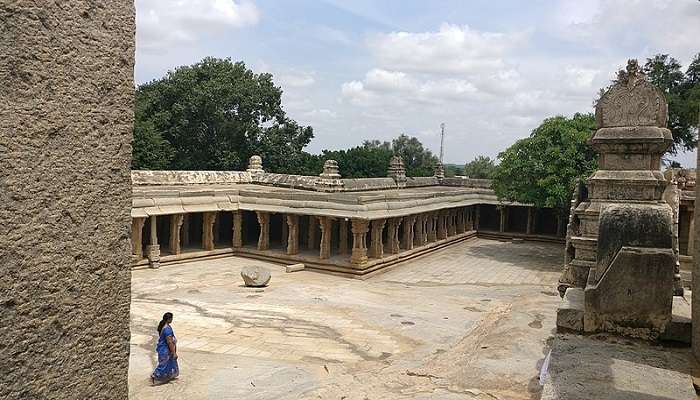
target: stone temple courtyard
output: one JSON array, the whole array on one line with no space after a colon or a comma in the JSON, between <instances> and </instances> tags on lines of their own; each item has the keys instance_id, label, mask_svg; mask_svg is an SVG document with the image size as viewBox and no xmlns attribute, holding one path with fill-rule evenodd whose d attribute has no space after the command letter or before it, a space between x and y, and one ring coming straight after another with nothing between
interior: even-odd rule
<instances>
[{"instance_id":1,"label":"stone temple courtyard","mask_svg":"<svg viewBox=\"0 0 700 400\"><path fill-rule=\"evenodd\" d=\"M131 350L129 381L131 399L538 399L566 389L568 398L578 398L663 399L695 399L690 378L691 350L656 346L603 335L591 337L555 334L556 307L562 302L556 291L563 255L562 245L525 241L505 242L475 238L400 264L364 281L308 271L285 273L285 266L237 257L202 260L132 271ZM151 386L148 376L155 364L155 325L164 311L173 311L181 372L180 378L162 386ZM239 269L247 265L262 265L273 271L270 286L260 289L243 287ZM539 383L541 365L552 348L549 369L556 372L556 380L543 388Z\"/></svg>"}]
</instances>

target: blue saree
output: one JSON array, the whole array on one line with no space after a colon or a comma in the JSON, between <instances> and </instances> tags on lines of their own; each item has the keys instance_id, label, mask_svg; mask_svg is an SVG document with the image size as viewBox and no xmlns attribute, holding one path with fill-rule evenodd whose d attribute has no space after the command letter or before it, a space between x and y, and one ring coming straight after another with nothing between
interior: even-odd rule
<instances>
[{"instance_id":1,"label":"blue saree","mask_svg":"<svg viewBox=\"0 0 700 400\"><path fill-rule=\"evenodd\" d=\"M173 342L177 342L176 341L172 328L168 325L166 325L161 332L156 349L158 356L158 364L152 374L153 380L163 383L175 378L179 375L179 369L177 359L173 358L166 339L168 336L172 336Z\"/></svg>"}]
</instances>

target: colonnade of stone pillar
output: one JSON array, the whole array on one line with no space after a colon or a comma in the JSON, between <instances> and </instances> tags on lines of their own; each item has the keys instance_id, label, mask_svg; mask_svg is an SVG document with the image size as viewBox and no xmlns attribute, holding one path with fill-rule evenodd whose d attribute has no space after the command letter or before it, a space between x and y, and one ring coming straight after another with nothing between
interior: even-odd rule
<instances>
[{"instance_id":1,"label":"colonnade of stone pillar","mask_svg":"<svg viewBox=\"0 0 700 400\"><path fill-rule=\"evenodd\" d=\"M340 218L328 216L305 216L293 214L282 214L281 227L277 221L272 230L275 234L275 245L271 246L271 218L274 213L263 211L255 211L254 218L245 218L241 210L231 211L231 249L244 249L247 229L257 228L257 243L247 243L259 251L276 250L270 247L278 247L287 255L300 255L302 238L306 238L305 251L318 251L318 259L325 260L337 255L350 255L350 263L357 265L364 264L370 259L380 259L385 257L385 251L390 255L421 247L433 242L473 230L471 207L456 208L390 218L381 218L372 220ZM149 222L150 236L145 255L153 266L157 266L160 254L160 247L158 243L158 217L170 220L168 246L171 255L181 255L183 246L189 245L190 225L193 221L187 213L170 215L133 218L132 231L132 253L138 260L144 257L142 235L145 224ZM202 212L201 249L207 251L214 250L222 233L216 218L221 212ZM250 221L257 221L257 227L247 226ZM352 234L351 242L348 234L350 230Z\"/></svg>"}]
</instances>

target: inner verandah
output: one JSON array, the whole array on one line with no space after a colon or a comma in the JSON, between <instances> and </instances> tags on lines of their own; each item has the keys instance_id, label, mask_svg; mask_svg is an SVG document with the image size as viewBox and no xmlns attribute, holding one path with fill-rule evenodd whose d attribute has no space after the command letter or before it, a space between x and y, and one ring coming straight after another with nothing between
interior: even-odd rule
<instances>
[{"instance_id":1,"label":"inner verandah","mask_svg":"<svg viewBox=\"0 0 700 400\"><path fill-rule=\"evenodd\" d=\"M153 264L154 252L159 251L157 261L168 261L216 254L239 253L285 262L302 262L314 265L332 265L359 270L377 264L398 259L402 255L424 251L475 234L478 229L488 230L506 228L510 232L526 234L536 232L542 225L540 214L525 206L502 207L489 205L459 207L397 217L369 220L243 210L161 215L134 219L133 238L136 244L132 252L137 265Z\"/></svg>"}]
</instances>

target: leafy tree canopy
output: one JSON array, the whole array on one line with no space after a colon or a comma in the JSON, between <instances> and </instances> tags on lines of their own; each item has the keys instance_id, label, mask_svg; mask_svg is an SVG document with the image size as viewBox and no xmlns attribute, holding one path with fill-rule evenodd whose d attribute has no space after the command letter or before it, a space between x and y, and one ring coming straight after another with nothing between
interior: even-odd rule
<instances>
[{"instance_id":1,"label":"leafy tree canopy","mask_svg":"<svg viewBox=\"0 0 700 400\"><path fill-rule=\"evenodd\" d=\"M658 54L646 60L643 71L653 83L664 91L669 107L669 120L668 124L674 139L673 154L681 149L688 150L694 149L697 143L698 114L700 110L700 53L695 56L685 73L682 71L680 63L674 58L666 54Z\"/></svg>"},{"instance_id":2,"label":"leafy tree canopy","mask_svg":"<svg viewBox=\"0 0 700 400\"><path fill-rule=\"evenodd\" d=\"M282 90L273 84L272 75L265 73L257 74L246 68L243 62L232 63L230 59L220 59L208 57L193 65L180 67L169 72L165 77L139 86L136 92L133 169L240 170L245 168L249 157L254 154L265 154L265 167L271 171L283 171L287 169L301 168L305 160L302 150L314 136L311 127L303 127L287 117L281 106Z\"/></svg>"},{"instance_id":3,"label":"leafy tree canopy","mask_svg":"<svg viewBox=\"0 0 700 400\"><path fill-rule=\"evenodd\" d=\"M575 114L572 119L560 116L546 119L531 133L530 137L518 141L497 156L500 162L495 171L493 185L495 192L501 199L533 204L537 207L548 207L566 210L577 180L587 178L596 168L596 154L587 143L596 127L593 114Z\"/></svg>"},{"instance_id":4,"label":"leafy tree canopy","mask_svg":"<svg viewBox=\"0 0 700 400\"><path fill-rule=\"evenodd\" d=\"M496 168L495 160L487 156L480 155L473 160L465 164L464 169L464 173L467 177L477 179L492 179L495 173L497 166Z\"/></svg>"}]
</instances>

